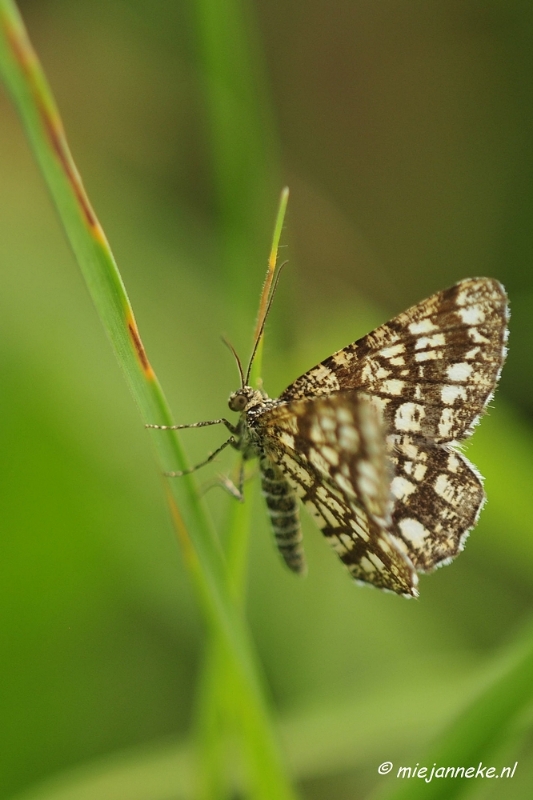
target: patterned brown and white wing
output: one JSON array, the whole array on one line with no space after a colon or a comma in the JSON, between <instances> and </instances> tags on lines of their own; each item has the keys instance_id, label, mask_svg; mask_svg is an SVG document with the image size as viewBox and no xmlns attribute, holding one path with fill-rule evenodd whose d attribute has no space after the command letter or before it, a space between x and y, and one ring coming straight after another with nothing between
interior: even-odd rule
<instances>
[{"instance_id":1,"label":"patterned brown and white wing","mask_svg":"<svg viewBox=\"0 0 533 800\"><path fill-rule=\"evenodd\" d=\"M337 352L300 377L283 392L279 399L285 401L305 397L327 395L340 391L366 391L382 413L387 433L412 434L439 443L458 441L470 435L474 426L492 396L501 372L506 353L508 307L505 289L494 279L479 278L465 280L428 298L362 338Z\"/></svg>"},{"instance_id":2,"label":"patterned brown and white wing","mask_svg":"<svg viewBox=\"0 0 533 800\"><path fill-rule=\"evenodd\" d=\"M396 436L391 457L396 472L390 487L395 500L392 531L404 542L410 558L418 572L428 572L452 560L463 548L468 534L476 523L485 499L481 477L477 470L461 453L446 445L438 446L429 444L408 436Z\"/></svg>"},{"instance_id":3,"label":"patterned brown and white wing","mask_svg":"<svg viewBox=\"0 0 533 800\"><path fill-rule=\"evenodd\" d=\"M311 396L332 395L338 392L364 392L381 414L386 432L388 452L395 471L391 486L394 499L392 531L402 543L418 571L429 571L451 560L462 548L469 532L477 520L485 499L480 473L451 445L468 437L493 395L506 355L508 304L504 288L494 279L481 278L465 280L423 301L356 342L339 351L296 380L279 396L282 401Z\"/></svg>"},{"instance_id":4,"label":"patterned brown and white wing","mask_svg":"<svg viewBox=\"0 0 533 800\"><path fill-rule=\"evenodd\" d=\"M276 465L297 495L315 518L318 525L353 577L358 581L409 596L417 595L417 576L403 543L391 533L390 465L386 452L385 440L378 416L365 395L341 394L282 404L265 412L257 419L257 430L261 437L267 458Z\"/></svg>"}]
</instances>

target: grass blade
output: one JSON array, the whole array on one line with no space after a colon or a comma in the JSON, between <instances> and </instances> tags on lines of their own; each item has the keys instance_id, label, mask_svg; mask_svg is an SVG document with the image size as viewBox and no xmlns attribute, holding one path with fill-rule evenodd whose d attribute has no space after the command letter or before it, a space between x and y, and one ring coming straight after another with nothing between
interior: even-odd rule
<instances>
[{"instance_id":1,"label":"grass blade","mask_svg":"<svg viewBox=\"0 0 533 800\"><path fill-rule=\"evenodd\" d=\"M235 689L235 676L232 663L224 658L223 642L215 636L208 649L202 675L197 706L197 723L199 748L203 755L202 761L203 769L200 778L199 794L200 798L222 797L224 782L225 763L221 742L239 734L243 749L248 751L247 761L254 763L256 754L261 752L259 747L252 747L257 728L249 719L247 706L240 706L240 715L235 716L235 697L239 696ZM226 538L226 552L231 594L239 608L243 608L246 582L246 567L253 498L253 484L247 487L246 503L234 503L231 509ZM262 349L265 316L267 312L277 265L279 245L288 199L289 192L286 187L281 194L266 277L262 289L254 338L255 355L252 372L252 383L256 382L261 372ZM256 795L261 798L266 774L256 787ZM260 760L254 773L261 772L263 767L269 767Z\"/></svg>"},{"instance_id":2,"label":"grass blade","mask_svg":"<svg viewBox=\"0 0 533 800\"><path fill-rule=\"evenodd\" d=\"M94 303L145 423L172 424L170 411L144 348L126 292L108 243L88 198L68 147L58 110L36 55L30 43L15 4L9 0L0 0L0 72L18 110L29 140ZM286 779L249 633L239 610L233 601L224 560L191 478L167 483L167 495L176 531L208 626L219 637L225 658L232 664L241 702L255 733L253 744L258 750L256 762L263 765L259 781L267 774L263 797L291 798L292 793ZM163 436L152 433L152 439L161 471L186 468L186 461L176 435Z\"/></svg>"}]
</instances>

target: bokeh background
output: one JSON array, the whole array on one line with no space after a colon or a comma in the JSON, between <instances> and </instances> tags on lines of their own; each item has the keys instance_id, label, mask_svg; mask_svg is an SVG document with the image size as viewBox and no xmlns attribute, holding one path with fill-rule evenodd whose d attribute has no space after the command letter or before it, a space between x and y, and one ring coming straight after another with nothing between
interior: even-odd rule
<instances>
[{"instance_id":1,"label":"bokeh background","mask_svg":"<svg viewBox=\"0 0 533 800\"><path fill-rule=\"evenodd\" d=\"M497 276L508 288L512 307L510 353L495 402L466 451L485 476L489 501L464 553L453 565L421 580L421 598L415 602L354 587L312 523L304 522L310 575L302 582L282 569L258 497L251 539L248 614L294 774L305 799L366 797L392 780L376 775L380 762L422 764L427 745L457 716L531 617L533 598L532 430L533 272L533 8L525 2L444 1L437 4L325 0L225 3L130 0L25 0L19 4L58 101L75 159L119 263L146 347L179 422L209 419L225 413L227 396L238 384L235 366L219 339L223 331L246 359L281 185L292 189L282 254L289 259L267 331L263 376L272 397L308 367L412 304L464 277ZM0 497L0 797L36 799L118 765L179 758L190 728L205 633L169 521L146 433L109 348L8 98L0 95ZM503 731L493 764L520 763L514 781L471 785L476 797L525 798L533 782L533 738L526 709L519 725ZM193 461L220 442L220 431L187 431L183 438ZM205 494L215 521L225 520L231 500L215 487ZM207 490L217 471L230 470L234 456L228 454L198 477ZM179 797L169 780L150 800ZM236 45L228 51L215 43L230 38Z\"/></svg>"}]
</instances>

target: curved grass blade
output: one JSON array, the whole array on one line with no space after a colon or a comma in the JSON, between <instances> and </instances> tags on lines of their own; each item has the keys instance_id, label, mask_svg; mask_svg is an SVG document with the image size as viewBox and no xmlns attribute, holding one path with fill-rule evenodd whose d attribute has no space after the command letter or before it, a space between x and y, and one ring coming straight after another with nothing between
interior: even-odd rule
<instances>
[{"instance_id":1,"label":"curved grass blade","mask_svg":"<svg viewBox=\"0 0 533 800\"><path fill-rule=\"evenodd\" d=\"M223 741L235 734L235 697L238 697L232 665L225 659L220 637L214 637L207 650L197 702L196 714L199 748L202 755L203 769L200 776L199 794L201 798L223 797L225 762L224 758ZM243 608L244 604L246 577L246 568L253 499L254 483L246 487L246 503L232 503L226 537L226 560L231 593L238 607ZM251 374L253 383L257 382L261 369L264 324L277 267L279 244L290 190L285 187L281 194L267 270L261 294L252 347L256 348ZM242 707L239 723L243 748L248 750L248 761L253 762L256 749L249 747L254 735L254 729L249 729L247 723L247 709Z\"/></svg>"},{"instance_id":2,"label":"curved grass blade","mask_svg":"<svg viewBox=\"0 0 533 800\"><path fill-rule=\"evenodd\" d=\"M15 4L9 0L0 0L0 71L20 115L29 140L95 305L135 400L146 423L172 424L170 411L144 348L125 289L104 233L92 208L69 150L58 111L37 57L30 43ZM208 626L220 638L226 658L234 671L241 706L245 708L255 733L252 742L258 751L256 763L263 765L257 783L264 781L263 797L291 798L292 793L286 779L263 691L262 683L250 637L242 616L232 599L224 560L201 504L192 477L167 484L167 494L176 531ZM161 471L186 468L187 464L176 437L151 435Z\"/></svg>"}]
</instances>

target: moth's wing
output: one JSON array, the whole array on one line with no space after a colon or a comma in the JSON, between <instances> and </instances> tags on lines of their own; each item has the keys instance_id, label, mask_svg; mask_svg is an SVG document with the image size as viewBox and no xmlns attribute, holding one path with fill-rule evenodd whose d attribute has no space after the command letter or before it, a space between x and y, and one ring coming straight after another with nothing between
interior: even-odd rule
<instances>
[{"instance_id":1,"label":"moth's wing","mask_svg":"<svg viewBox=\"0 0 533 800\"><path fill-rule=\"evenodd\" d=\"M465 280L424 300L362 338L334 354L296 380L278 398L283 401L344 391L366 392L381 412L388 433L413 434L440 443L461 440L469 435L494 392L506 356L507 324L509 316L507 298L504 288L494 279L480 278Z\"/></svg>"},{"instance_id":2,"label":"moth's wing","mask_svg":"<svg viewBox=\"0 0 533 800\"><path fill-rule=\"evenodd\" d=\"M392 443L391 456L395 469L395 475L391 484L391 490L395 499L392 530L402 540L417 571L428 572L451 561L463 548L469 532L475 526L485 499L481 476L476 469L463 455L447 445L435 445L404 435L389 438Z\"/></svg>"},{"instance_id":3,"label":"moth's wing","mask_svg":"<svg viewBox=\"0 0 533 800\"><path fill-rule=\"evenodd\" d=\"M387 457L385 441L378 415L365 396L336 394L332 396L300 400L274 407L258 417L257 427L268 458L276 464L288 482L316 520L320 528L354 578L359 581L409 596L416 596L417 576L403 543L387 530L391 523L390 464Z\"/></svg>"}]
</instances>

